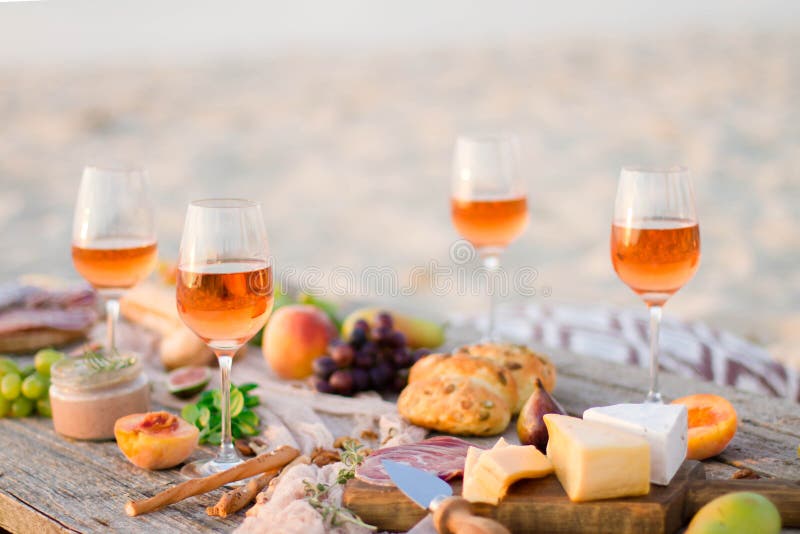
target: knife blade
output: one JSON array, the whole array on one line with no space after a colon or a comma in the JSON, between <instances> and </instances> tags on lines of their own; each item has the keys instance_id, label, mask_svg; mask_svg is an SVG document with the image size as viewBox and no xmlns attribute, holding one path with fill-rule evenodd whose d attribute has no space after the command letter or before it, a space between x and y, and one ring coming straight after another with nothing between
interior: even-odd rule
<instances>
[{"instance_id":1,"label":"knife blade","mask_svg":"<svg viewBox=\"0 0 800 534\"><path fill-rule=\"evenodd\" d=\"M439 534L511 534L506 528L494 520L474 515L471 510L469 502L459 497L453 497L450 485L436 476L423 470L415 468L405 464L384 459L381 463L389 476L402 493L422 508L433 512L433 524ZM419 527L429 519L427 517L420 522Z\"/></svg>"}]
</instances>

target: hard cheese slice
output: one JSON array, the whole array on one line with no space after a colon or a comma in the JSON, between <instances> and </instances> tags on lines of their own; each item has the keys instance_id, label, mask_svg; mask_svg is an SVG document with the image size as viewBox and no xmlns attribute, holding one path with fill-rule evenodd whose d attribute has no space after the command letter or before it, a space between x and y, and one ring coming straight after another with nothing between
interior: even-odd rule
<instances>
[{"instance_id":1,"label":"hard cheese slice","mask_svg":"<svg viewBox=\"0 0 800 534\"><path fill-rule=\"evenodd\" d=\"M584 420L607 424L643 437L647 440L650 446L650 481L656 484L667 485L685 460L687 449L687 435L688 429L687 410L684 405L665 405L653 403L643 404L621 404L603 407L590 408L583 413Z\"/></svg>"},{"instance_id":2,"label":"hard cheese slice","mask_svg":"<svg viewBox=\"0 0 800 534\"><path fill-rule=\"evenodd\" d=\"M557 414L546 414L544 419L549 435L547 454L553 465L558 479L571 500L577 502L648 494L650 487L650 454L648 442L643 438L608 425Z\"/></svg>"},{"instance_id":3,"label":"hard cheese slice","mask_svg":"<svg viewBox=\"0 0 800 534\"><path fill-rule=\"evenodd\" d=\"M533 446L518 446L498 443L492 450L484 451L470 447L465 464L464 480L462 493L462 497L472 502L484 502L496 505L505 494L507 490L515 481L525 478L536 478L545 476L553 472L553 467L550 461Z\"/></svg>"}]
</instances>

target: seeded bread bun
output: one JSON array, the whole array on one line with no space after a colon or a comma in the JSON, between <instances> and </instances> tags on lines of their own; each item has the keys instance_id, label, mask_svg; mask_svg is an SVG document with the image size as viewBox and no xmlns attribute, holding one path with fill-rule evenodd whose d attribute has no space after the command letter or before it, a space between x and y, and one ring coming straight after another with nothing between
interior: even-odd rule
<instances>
[{"instance_id":1,"label":"seeded bread bun","mask_svg":"<svg viewBox=\"0 0 800 534\"><path fill-rule=\"evenodd\" d=\"M497 388L486 387L485 381L455 374L441 376L433 376L412 382L403 390L398 399L398 411L413 424L442 432L453 434L483 436L495 435L503 432L510 422L511 409L506 399L497 392ZM430 356L419 362L427 360Z\"/></svg>"},{"instance_id":2,"label":"seeded bread bun","mask_svg":"<svg viewBox=\"0 0 800 534\"><path fill-rule=\"evenodd\" d=\"M403 391L398 400L399 413L416 425L446 433L455 434L485 436L502 433L508 424L513 408L517 402L517 388L510 371L492 360L463 354L431 354L415 363L409 371L409 384Z\"/></svg>"},{"instance_id":3,"label":"seeded bread bun","mask_svg":"<svg viewBox=\"0 0 800 534\"><path fill-rule=\"evenodd\" d=\"M517 414L533 392L536 378L540 378L546 390L551 393L556 384L556 369L548 357L534 351L523 345L511 344L483 343L461 347L454 351L454 355L468 355L491 360L509 370L513 376L517 390L517 400L513 407L513 412Z\"/></svg>"}]
</instances>

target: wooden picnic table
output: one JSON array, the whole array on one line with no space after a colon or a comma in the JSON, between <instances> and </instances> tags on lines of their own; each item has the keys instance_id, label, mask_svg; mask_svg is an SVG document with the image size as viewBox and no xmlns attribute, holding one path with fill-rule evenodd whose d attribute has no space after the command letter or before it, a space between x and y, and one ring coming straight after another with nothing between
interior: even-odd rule
<instances>
[{"instance_id":1,"label":"wooden picnic table","mask_svg":"<svg viewBox=\"0 0 800 534\"><path fill-rule=\"evenodd\" d=\"M219 498L221 490L189 499L160 511L135 518L126 517L123 509L125 500L149 497L183 479L176 470L149 472L136 468L124 458L114 442L82 442L65 439L54 433L50 420L41 418L0 419L0 527L13 532L197 532L230 531L243 521L243 511L226 519L206 516L205 509ZM708 478L729 478L738 468L747 467L765 477L800 480L800 461L797 457L797 448L800 443L800 406L783 399L770 398L664 373L662 377L662 391L669 398L700 392L723 394L735 405L740 419L738 432L726 451L718 457L705 462ZM581 414L586 407L624 402L637 402L644 398L648 371L563 352L545 351L552 355L559 372L555 395L570 413ZM255 348L234 364L234 382L257 380L265 371L265 364ZM201 454L213 454L212 448L205 448Z\"/></svg>"}]
</instances>

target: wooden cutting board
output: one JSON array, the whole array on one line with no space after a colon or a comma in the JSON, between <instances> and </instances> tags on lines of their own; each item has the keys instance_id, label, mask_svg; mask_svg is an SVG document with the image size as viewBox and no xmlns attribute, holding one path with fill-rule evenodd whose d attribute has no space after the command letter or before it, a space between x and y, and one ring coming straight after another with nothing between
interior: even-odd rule
<instances>
[{"instance_id":1,"label":"wooden cutting board","mask_svg":"<svg viewBox=\"0 0 800 534\"><path fill-rule=\"evenodd\" d=\"M513 485L498 507L482 504L473 505L475 513L496 519L515 533L544 532L555 534L579 533L640 534L672 534L687 522L700 506L720 495L734 491L758 491L772 500L779 508L785 526L800 525L800 484L787 481L755 480L706 480L704 466L698 461L686 461L668 487L652 485L648 496L579 503L571 503L555 476L521 481ZM380 530L407 531L427 514L395 487L371 485L355 479L348 482L343 497L344 504L368 523L377 526ZM461 480L452 482L454 495L461 495Z\"/></svg>"}]
</instances>

